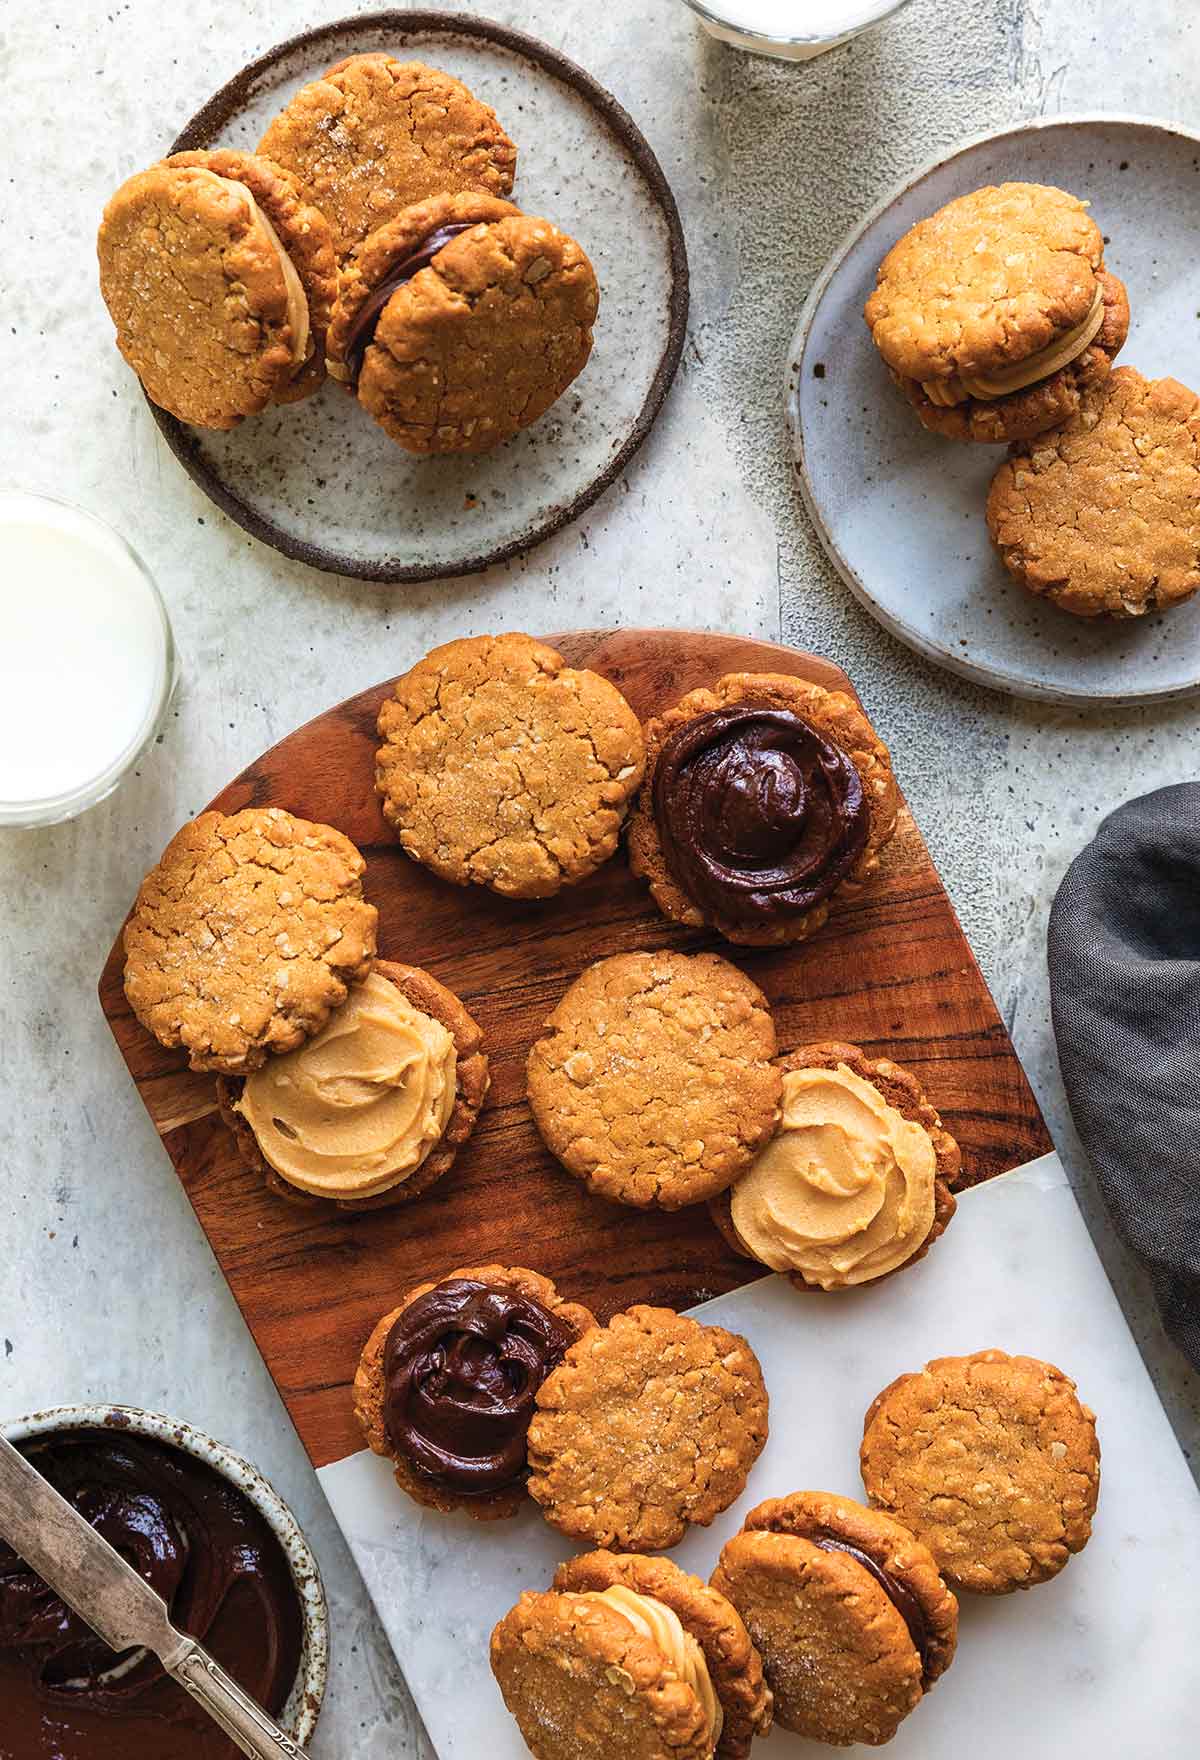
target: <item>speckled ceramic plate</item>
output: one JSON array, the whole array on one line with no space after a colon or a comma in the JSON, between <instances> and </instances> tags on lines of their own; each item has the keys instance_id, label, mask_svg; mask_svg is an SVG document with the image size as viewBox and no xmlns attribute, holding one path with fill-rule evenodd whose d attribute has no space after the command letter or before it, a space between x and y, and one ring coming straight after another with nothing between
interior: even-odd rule
<instances>
[{"instance_id":1,"label":"speckled ceramic plate","mask_svg":"<svg viewBox=\"0 0 1200 1760\"><path fill-rule=\"evenodd\" d=\"M891 382L861 317L880 259L912 224L956 196L993 181L1022 180L1060 185L1089 200L1109 243L1105 259L1128 286L1132 315L1130 337L1118 361L1153 377L1169 374L1200 389L1200 258L1196 250L1195 217L1200 196L1200 136L1174 125L1135 118L1048 118L974 141L911 178L874 209L835 255L812 290L787 361L787 406L800 487L825 549L853 592L886 628L916 650L972 680L1021 696L1076 703L1170 699L1200 690L1200 595L1176 611L1124 623L1085 622L1034 599L1006 573L990 542L983 514L988 487L1004 449L946 441L925 431Z\"/></svg>"},{"instance_id":2,"label":"speckled ceramic plate","mask_svg":"<svg viewBox=\"0 0 1200 1760\"><path fill-rule=\"evenodd\" d=\"M270 119L298 89L345 55L379 49L426 60L461 78L494 108L519 147L515 198L525 211L550 217L580 241L595 264L602 292L593 353L582 375L542 420L490 455L426 460L405 454L334 384L299 404L270 409L229 434L190 428L154 408L167 442L191 476L220 507L254 536L318 568L367 580L415 581L473 572L523 552L576 518L615 480L651 428L676 371L686 331L689 268L675 200L652 150L622 106L573 62L535 39L483 19L427 11L384 11L310 30L266 53L216 93L173 143L172 151L219 145L253 149Z\"/></svg>"}]
</instances>

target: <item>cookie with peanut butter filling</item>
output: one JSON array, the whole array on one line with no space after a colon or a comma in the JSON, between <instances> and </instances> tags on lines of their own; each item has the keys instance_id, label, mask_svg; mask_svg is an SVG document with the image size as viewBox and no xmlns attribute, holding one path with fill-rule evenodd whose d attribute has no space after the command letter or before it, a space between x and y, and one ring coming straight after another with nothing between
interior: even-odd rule
<instances>
[{"instance_id":1,"label":"cookie with peanut butter filling","mask_svg":"<svg viewBox=\"0 0 1200 1760\"><path fill-rule=\"evenodd\" d=\"M911 229L885 256L864 313L877 348L926 427L952 438L994 443L1025 439L1056 426L1077 413L1084 390L1105 378L1129 331L1129 307L1124 285L1104 267L1104 238L1083 201L1062 190L1027 182L985 187L955 199Z\"/></svg>"},{"instance_id":2,"label":"cookie with peanut butter filling","mask_svg":"<svg viewBox=\"0 0 1200 1760\"><path fill-rule=\"evenodd\" d=\"M286 1055L273 1057L243 1081L221 1078L217 1091L222 1117L235 1136L242 1158L279 1195L299 1203L332 1204L344 1210L376 1209L414 1200L446 1174L473 1130L490 1083L482 1032L461 1001L427 971L378 959L369 973L316 1037Z\"/></svg>"},{"instance_id":3,"label":"cookie with peanut butter filling","mask_svg":"<svg viewBox=\"0 0 1200 1760\"><path fill-rule=\"evenodd\" d=\"M289 173L263 156L229 150L181 153L131 177L107 203L98 238L101 291L117 330L117 345L154 403L192 425L226 430L272 403L291 402L314 391L324 376L325 337L333 304L336 273L329 225Z\"/></svg>"},{"instance_id":4,"label":"cookie with peanut butter filling","mask_svg":"<svg viewBox=\"0 0 1200 1760\"><path fill-rule=\"evenodd\" d=\"M742 1530L724 1546L711 1584L737 1608L759 1653L773 1694L775 1723L806 1738L838 1746L885 1744L952 1662L957 1641L957 1605L928 1549L898 1522L847 1498L815 1490L763 1502L748 1513Z\"/></svg>"},{"instance_id":5,"label":"cookie with peanut butter filling","mask_svg":"<svg viewBox=\"0 0 1200 1760\"><path fill-rule=\"evenodd\" d=\"M343 267L327 344L327 369L356 395L360 404L403 449L418 454L479 453L492 449L541 418L583 370L590 355L600 295L594 270L582 247L549 220L528 215L489 194L442 194L405 209L355 247Z\"/></svg>"},{"instance_id":6,"label":"cookie with peanut butter filling","mask_svg":"<svg viewBox=\"0 0 1200 1760\"><path fill-rule=\"evenodd\" d=\"M914 1074L888 1059L870 1060L859 1046L827 1041L799 1048L776 1061L783 1078L782 1114L777 1133L733 1186L710 1202L710 1213L733 1249L787 1276L797 1289L839 1290L879 1280L922 1258L955 1214L954 1190L961 1174L961 1153Z\"/></svg>"}]
</instances>

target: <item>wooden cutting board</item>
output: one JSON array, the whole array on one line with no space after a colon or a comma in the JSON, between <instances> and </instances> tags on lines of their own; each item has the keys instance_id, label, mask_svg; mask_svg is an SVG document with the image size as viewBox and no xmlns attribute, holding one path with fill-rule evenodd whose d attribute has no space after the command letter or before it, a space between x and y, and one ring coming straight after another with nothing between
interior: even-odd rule
<instances>
[{"instance_id":1,"label":"wooden cutting board","mask_svg":"<svg viewBox=\"0 0 1200 1760\"><path fill-rule=\"evenodd\" d=\"M524 1069L527 1049L566 987L596 957L643 948L718 949L749 971L773 1005L781 1050L817 1038L840 1037L896 1058L917 1072L964 1151L965 1180L974 1184L1028 1161L1051 1147L1035 1099L927 850L905 806L878 875L855 902L837 907L812 942L779 951L740 950L664 921L619 855L589 881L549 901L517 903L443 883L404 857L382 819L373 786L376 712L391 687L385 682L328 711L269 750L211 803L224 811L272 804L340 828L366 855L365 893L380 910L379 954L427 968L461 996L486 1032L493 1087L475 1133L444 1180L412 1205L356 1216L282 1202L244 1168L216 1111L213 1078L187 1071L182 1054L163 1049L135 1021L124 999L119 941L100 979L100 1002L144 1102L315 1465L325 1466L362 1446L351 1412L350 1388L360 1348L376 1321L411 1283L462 1266L495 1261L536 1267L603 1316L640 1299L686 1307L762 1276L760 1268L731 1254L704 1209L645 1213L595 1200L562 1170L541 1144L526 1103ZM730 670L782 671L833 688L851 689L843 672L823 659L768 643L719 635L665 631L579 632L547 638L574 664L591 666L617 684L643 719Z\"/></svg>"}]
</instances>

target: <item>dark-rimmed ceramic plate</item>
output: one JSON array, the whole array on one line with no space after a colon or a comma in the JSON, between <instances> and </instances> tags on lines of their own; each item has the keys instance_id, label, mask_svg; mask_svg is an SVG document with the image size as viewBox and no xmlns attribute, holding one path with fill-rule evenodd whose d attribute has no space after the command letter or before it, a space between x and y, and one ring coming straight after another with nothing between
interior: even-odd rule
<instances>
[{"instance_id":1,"label":"dark-rimmed ceramic plate","mask_svg":"<svg viewBox=\"0 0 1200 1760\"><path fill-rule=\"evenodd\" d=\"M615 480L649 432L673 379L686 333L689 267L676 202L654 153L621 105L582 69L550 47L498 23L456 14L391 10L333 23L294 37L258 58L215 94L180 134L171 151L225 145L252 150L270 119L298 89L347 54L383 49L444 67L493 106L520 149L514 198L526 212L548 216L579 240L595 263L602 295L594 352L582 375L544 418L495 452L478 457L417 458L397 448L339 387L329 383L308 401L267 410L229 434L187 427L156 407L153 412L172 451L199 486L244 529L287 555L329 572L380 582L417 581L474 572L522 553L575 519Z\"/></svg>"}]
</instances>

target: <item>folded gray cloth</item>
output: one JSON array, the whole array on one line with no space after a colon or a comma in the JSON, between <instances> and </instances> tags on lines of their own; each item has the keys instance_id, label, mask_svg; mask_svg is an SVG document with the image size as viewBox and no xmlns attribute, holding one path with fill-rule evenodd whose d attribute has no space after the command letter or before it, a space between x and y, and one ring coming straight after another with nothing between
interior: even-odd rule
<instances>
[{"instance_id":1,"label":"folded gray cloth","mask_svg":"<svg viewBox=\"0 0 1200 1760\"><path fill-rule=\"evenodd\" d=\"M1075 859L1059 890L1050 915L1048 946L1053 1019L1067 1095L1075 1122L1118 1232L1150 1270L1166 1328L1180 1348L1200 1368L1200 782L1164 788L1123 806L1102 823L1094 841Z\"/></svg>"}]
</instances>

